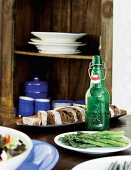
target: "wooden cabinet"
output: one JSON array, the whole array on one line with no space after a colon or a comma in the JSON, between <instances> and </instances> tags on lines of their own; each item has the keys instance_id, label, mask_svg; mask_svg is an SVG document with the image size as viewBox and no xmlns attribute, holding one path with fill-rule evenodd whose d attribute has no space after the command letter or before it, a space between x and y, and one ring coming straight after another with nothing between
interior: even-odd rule
<instances>
[{"instance_id":1,"label":"wooden cabinet","mask_svg":"<svg viewBox=\"0 0 131 170\"><path fill-rule=\"evenodd\" d=\"M54 99L71 99L73 100L84 99L85 93L89 85L88 67L90 60L91 62L92 55L99 54L99 39L101 35L101 52L107 65L107 70L106 85L111 95L112 81L112 32L113 0L36 0L0 0L0 30L1 28L0 37L0 90L0 109L1 117L13 117L14 109L18 104L18 98L20 95L24 95L24 82L33 79L34 77L38 77L42 80L49 81L50 98ZM82 55L46 55L38 53L34 47L28 44L31 36L31 31L65 32L84 32L88 35L82 40L88 44L83 50Z\"/></svg>"}]
</instances>

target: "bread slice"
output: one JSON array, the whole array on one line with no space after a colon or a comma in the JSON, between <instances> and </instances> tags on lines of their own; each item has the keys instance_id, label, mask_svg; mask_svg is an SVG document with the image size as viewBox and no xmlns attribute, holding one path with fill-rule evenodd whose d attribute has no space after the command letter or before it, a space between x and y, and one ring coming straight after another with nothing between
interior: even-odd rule
<instances>
[{"instance_id":1,"label":"bread slice","mask_svg":"<svg viewBox=\"0 0 131 170\"><path fill-rule=\"evenodd\" d=\"M38 114L38 118L41 119L42 126L46 126L47 124L47 112L42 110L43 111L38 111L37 116Z\"/></svg>"},{"instance_id":2,"label":"bread slice","mask_svg":"<svg viewBox=\"0 0 131 170\"><path fill-rule=\"evenodd\" d=\"M70 106L67 108L73 109L76 113L77 118L77 122L80 123L85 121L85 108L81 106Z\"/></svg>"},{"instance_id":3,"label":"bread slice","mask_svg":"<svg viewBox=\"0 0 131 170\"><path fill-rule=\"evenodd\" d=\"M117 116L121 114L121 109L120 109L115 105L110 105L112 104L109 105L110 117L112 117Z\"/></svg>"},{"instance_id":4,"label":"bread slice","mask_svg":"<svg viewBox=\"0 0 131 170\"><path fill-rule=\"evenodd\" d=\"M47 111L47 116L48 114L47 119L48 124L53 125L61 125L62 123L62 121L61 116L59 112L55 110L51 110Z\"/></svg>"},{"instance_id":5,"label":"bread slice","mask_svg":"<svg viewBox=\"0 0 131 170\"><path fill-rule=\"evenodd\" d=\"M60 113L63 124L74 123L76 123L78 121L76 113L73 109L69 107L64 107L66 108L61 108L57 110L59 113Z\"/></svg>"},{"instance_id":6,"label":"bread slice","mask_svg":"<svg viewBox=\"0 0 131 170\"><path fill-rule=\"evenodd\" d=\"M37 126L41 125L41 119L36 116L31 116L29 117L24 117L22 118L23 124L24 124L32 126L32 125Z\"/></svg>"}]
</instances>

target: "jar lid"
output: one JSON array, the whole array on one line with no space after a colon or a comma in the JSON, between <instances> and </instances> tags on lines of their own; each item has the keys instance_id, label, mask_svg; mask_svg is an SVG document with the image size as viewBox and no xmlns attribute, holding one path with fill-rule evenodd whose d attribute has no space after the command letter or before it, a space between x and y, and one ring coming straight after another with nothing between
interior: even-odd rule
<instances>
[{"instance_id":1,"label":"jar lid","mask_svg":"<svg viewBox=\"0 0 131 170\"><path fill-rule=\"evenodd\" d=\"M31 81L25 82L25 85L47 85L49 83L45 81L40 81L38 77L35 77L33 81Z\"/></svg>"}]
</instances>

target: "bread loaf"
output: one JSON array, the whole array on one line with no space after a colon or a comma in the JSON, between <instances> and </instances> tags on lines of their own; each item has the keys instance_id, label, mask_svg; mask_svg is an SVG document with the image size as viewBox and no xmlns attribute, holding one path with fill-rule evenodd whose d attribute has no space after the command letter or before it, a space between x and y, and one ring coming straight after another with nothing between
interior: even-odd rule
<instances>
[{"instance_id":1,"label":"bread loaf","mask_svg":"<svg viewBox=\"0 0 131 170\"><path fill-rule=\"evenodd\" d=\"M54 110L43 111L39 111L36 116L24 117L22 118L23 122L23 124L32 125L37 125L35 126L43 125L41 126L52 125L62 125L76 123L80 123L85 121L85 108L82 106L67 106L69 107L58 108ZM115 116L120 115L122 110L117 108L115 105L110 105L109 109L110 113L110 117L114 117Z\"/></svg>"},{"instance_id":2,"label":"bread loaf","mask_svg":"<svg viewBox=\"0 0 131 170\"><path fill-rule=\"evenodd\" d=\"M37 114L37 115L29 117L24 117L22 118L23 122L23 124L34 125L40 125L44 126L49 125L58 125L67 124L83 122L85 119L85 115L84 108L83 108L80 106L71 106L67 107L61 108L54 110L48 110L47 112L45 111L39 111Z\"/></svg>"}]
</instances>

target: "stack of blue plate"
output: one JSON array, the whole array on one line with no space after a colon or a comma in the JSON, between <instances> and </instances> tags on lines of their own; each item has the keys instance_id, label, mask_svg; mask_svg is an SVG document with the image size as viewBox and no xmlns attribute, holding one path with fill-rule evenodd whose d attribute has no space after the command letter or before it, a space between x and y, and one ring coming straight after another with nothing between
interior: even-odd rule
<instances>
[{"instance_id":1,"label":"stack of blue plate","mask_svg":"<svg viewBox=\"0 0 131 170\"><path fill-rule=\"evenodd\" d=\"M40 81L39 78L35 77L33 81L29 81L25 83L25 94L26 96L31 97L35 99L40 98L48 98L48 82L44 81Z\"/></svg>"}]
</instances>

